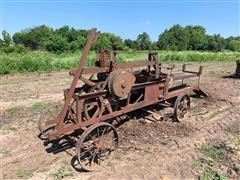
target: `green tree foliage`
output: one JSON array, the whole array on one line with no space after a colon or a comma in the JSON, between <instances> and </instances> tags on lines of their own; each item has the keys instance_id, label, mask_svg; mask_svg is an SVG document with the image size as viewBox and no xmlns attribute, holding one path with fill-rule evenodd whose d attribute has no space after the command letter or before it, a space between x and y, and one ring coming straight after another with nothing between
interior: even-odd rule
<instances>
[{"instance_id":1,"label":"green tree foliage","mask_svg":"<svg viewBox=\"0 0 240 180\"><path fill-rule=\"evenodd\" d=\"M66 38L63 37L59 35L52 35L47 39L45 39L44 44L45 49L46 49L51 52L58 53L65 52L69 50L69 45Z\"/></svg>"},{"instance_id":2,"label":"green tree foliage","mask_svg":"<svg viewBox=\"0 0 240 180\"><path fill-rule=\"evenodd\" d=\"M178 25L174 25L173 27L168 30L168 29L163 32L159 37L158 42L157 40L157 44L159 48L159 49L170 50L187 50L188 48L189 41L189 37L187 31L182 26Z\"/></svg>"},{"instance_id":3,"label":"green tree foliage","mask_svg":"<svg viewBox=\"0 0 240 180\"><path fill-rule=\"evenodd\" d=\"M124 40L120 37L112 33L99 33L99 39L93 44L92 50L98 50L104 48L115 50L155 50L198 50L217 51L221 51L225 49L233 51L239 51L240 37L230 37L225 39L219 35L207 35L204 27L200 26L195 26L189 25L185 27L179 25L175 25L168 29L159 35L157 42L151 42L149 35L145 32L139 34L135 40L129 39ZM47 50L55 53L59 53L68 51L73 52L83 49L84 47L90 31L82 29L77 29L68 26L64 26L57 29L53 29L45 25L35 27L26 29L15 33L11 38L10 34L5 31L2 32L2 41L0 38L0 46L1 50L7 53L16 52L20 53L29 50Z\"/></svg>"},{"instance_id":4,"label":"green tree foliage","mask_svg":"<svg viewBox=\"0 0 240 180\"><path fill-rule=\"evenodd\" d=\"M205 50L207 48L208 40L206 34L205 35L206 31L205 28L204 28L201 26L186 26L186 28L185 29L188 35L189 42L188 43L188 49L191 50Z\"/></svg>"},{"instance_id":5,"label":"green tree foliage","mask_svg":"<svg viewBox=\"0 0 240 180\"><path fill-rule=\"evenodd\" d=\"M14 46L11 45L12 40L10 35L7 31L3 30L5 31L2 31L2 35L3 39L1 43L2 45L1 44L3 52L7 53L11 53L14 52Z\"/></svg>"},{"instance_id":6,"label":"green tree foliage","mask_svg":"<svg viewBox=\"0 0 240 180\"><path fill-rule=\"evenodd\" d=\"M151 50L159 50L159 49L156 42L153 42L151 45Z\"/></svg>"},{"instance_id":7,"label":"green tree foliage","mask_svg":"<svg viewBox=\"0 0 240 180\"><path fill-rule=\"evenodd\" d=\"M240 46L238 45L240 41L240 36L235 37L231 36L225 39L225 48L228 49L232 51L240 51L240 49L238 47Z\"/></svg>"},{"instance_id":8,"label":"green tree foliage","mask_svg":"<svg viewBox=\"0 0 240 180\"><path fill-rule=\"evenodd\" d=\"M0 39L0 48L4 47L3 46L3 41L4 40Z\"/></svg>"},{"instance_id":9,"label":"green tree foliage","mask_svg":"<svg viewBox=\"0 0 240 180\"><path fill-rule=\"evenodd\" d=\"M136 40L126 39L125 38L124 42L128 48L133 49L138 49L138 44Z\"/></svg>"},{"instance_id":10,"label":"green tree foliage","mask_svg":"<svg viewBox=\"0 0 240 180\"><path fill-rule=\"evenodd\" d=\"M111 43L109 38L108 38L106 34L101 34L98 38L96 42L93 46L92 48L96 50L99 50L104 48L109 49L111 48Z\"/></svg>"},{"instance_id":11,"label":"green tree foliage","mask_svg":"<svg viewBox=\"0 0 240 180\"><path fill-rule=\"evenodd\" d=\"M122 39L122 38L111 33L100 33L100 34L97 41L94 46L93 48L96 50L103 49L101 48L106 48L114 50L125 50L127 48Z\"/></svg>"},{"instance_id":12,"label":"green tree foliage","mask_svg":"<svg viewBox=\"0 0 240 180\"><path fill-rule=\"evenodd\" d=\"M137 46L139 50L149 50L151 47L151 41L149 35L145 32L141 33L143 34L139 34L136 41L137 41L138 46Z\"/></svg>"},{"instance_id":13,"label":"green tree foliage","mask_svg":"<svg viewBox=\"0 0 240 180\"><path fill-rule=\"evenodd\" d=\"M84 48L86 42L86 38L82 36L79 36L76 40L69 43L69 50L72 52L74 52L80 49L80 50Z\"/></svg>"},{"instance_id":14,"label":"green tree foliage","mask_svg":"<svg viewBox=\"0 0 240 180\"><path fill-rule=\"evenodd\" d=\"M89 33L87 30L77 30L74 28L73 27L71 28L68 26L64 26L60 28L55 31L55 34L59 35L65 38L66 38L67 42L70 43L75 41L82 40L84 43ZM81 44L83 44L82 42Z\"/></svg>"},{"instance_id":15,"label":"green tree foliage","mask_svg":"<svg viewBox=\"0 0 240 180\"><path fill-rule=\"evenodd\" d=\"M228 48L233 51L240 51L240 40L236 40L235 39L231 40L228 44Z\"/></svg>"},{"instance_id":16,"label":"green tree foliage","mask_svg":"<svg viewBox=\"0 0 240 180\"><path fill-rule=\"evenodd\" d=\"M223 50L225 45L224 38L219 35L216 35L216 34L212 36L208 36L208 45L207 50L214 51L219 51Z\"/></svg>"},{"instance_id":17,"label":"green tree foliage","mask_svg":"<svg viewBox=\"0 0 240 180\"><path fill-rule=\"evenodd\" d=\"M149 36L146 32L141 33L143 34L139 34L136 40L126 39L124 41L125 44L128 48L136 50L149 50L153 48L151 47L154 47L156 50L156 47L152 46L152 44L151 40Z\"/></svg>"},{"instance_id":18,"label":"green tree foliage","mask_svg":"<svg viewBox=\"0 0 240 180\"><path fill-rule=\"evenodd\" d=\"M23 44L24 46L29 48L33 50L42 49L43 47L43 42L53 34L53 29L48 27L44 25L42 25L40 26L28 29L26 29L20 32L14 34L13 37L13 42L16 44Z\"/></svg>"},{"instance_id":19,"label":"green tree foliage","mask_svg":"<svg viewBox=\"0 0 240 180\"><path fill-rule=\"evenodd\" d=\"M10 34L6 31L4 31L6 30L2 31L2 35L3 39L2 42L2 46L5 47L5 48L10 46L11 42L11 38Z\"/></svg>"}]
</instances>

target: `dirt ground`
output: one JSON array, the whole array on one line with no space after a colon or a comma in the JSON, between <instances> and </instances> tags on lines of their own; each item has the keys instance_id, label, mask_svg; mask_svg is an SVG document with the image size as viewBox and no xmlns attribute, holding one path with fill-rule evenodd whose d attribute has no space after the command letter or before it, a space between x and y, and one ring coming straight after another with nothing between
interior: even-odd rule
<instances>
[{"instance_id":1,"label":"dirt ground","mask_svg":"<svg viewBox=\"0 0 240 180\"><path fill-rule=\"evenodd\" d=\"M191 98L192 104L191 112L186 120L180 123L173 122L171 116L173 109L169 107L164 108L159 105L148 107L123 117L124 124L117 128L120 138L120 146L107 161L106 166L97 172L79 172L74 156L76 152L74 147L61 150L49 151L50 147L38 138L39 133L37 123L41 112L48 107L63 102L63 89L69 87L71 79L67 72L41 73L1 76L1 144L0 157L1 165L0 169L1 179L59 179L63 178L70 179L184 179L240 179L240 80L225 77L235 72L235 62L201 63L206 67L201 82L202 89L208 93L210 97L206 99ZM192 67L198 67L200 63L194 63ZM178 63L176 70L180 70L180 63Z\"/></svg>"}]
</instances>

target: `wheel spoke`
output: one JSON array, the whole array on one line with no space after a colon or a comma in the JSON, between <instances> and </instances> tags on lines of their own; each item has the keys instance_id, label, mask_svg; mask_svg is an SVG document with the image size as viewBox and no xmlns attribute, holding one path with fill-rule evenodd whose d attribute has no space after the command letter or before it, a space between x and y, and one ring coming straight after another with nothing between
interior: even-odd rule
<instances>
[{"instance_id":1,"label":"wheel spoke","mask_svg":"<svg viewBox=\"0 0 240 180\"><path fill-rule=\"evenodd\" d=\"M98 139L100 136L99 128L97 129Z\"/></svg>"},{"instance_id":2,"label":"wheel spoke","mask_svg":"<svg viewBox=\"0 0 240 180\"><path fill-rule=\"evenodd\" d=\"M85 165L92 163L91 162L90 158L94 156L95 153L92 153L94 154L90 154L92 155L86 158L87 159L87 163Z\"/></svg>"},{"instance_id":3,"label":"wheel spoke","mask_svg":"<svg viewBox=\"0 0 240 180\"><path fill-rule=\"evenodd\" d=\"M188 95L183 95L185 96L179 96L175 102L174 109L174 115L176 119L176 120L180 120L183 119L188 112L188 111L190 108L190 99Z\"/></svg>"},{"instance_id":4,"label":"wheel spoke","mask_svg":"<svg viewBox=\"0 0 240 180\"><path fill-rule=\"evenodd\" d=\"M102 138L107 128L108 127L105 127L99 139L100 142Z\"/></svg>"},{"instance_id":5,"label":"wheel spoke","mask_svg":"<svg viewBox=\"0 0 240 180\"><path fill-rule=\"evenodd\" d=\"M90 134L89 135L93 142L96 142L96 139L98 139Z\"/></svg>"},{"instance_id":6,"label":"wheel spoke","mask_svg":"<svg viewBox=\"0 0 240 180\"><path fill-rule=\"evenodd\" d=\"M94 153L94 155L91 161L91 164L89 165L92 165L94 161L97 154L98 153ZM95 162L95 164L96 164L96 163Z\"/></svg>"},{"instance_id":7,"label":"wheel spoke","mask_svg":"<svg viewBox=\"0 0 240 180\"><path fill-rule=\"evenodd\" d=\"M85 169L91 171L100 166L101 162L105 160L116 147L117 145L116 141L118 141L118 139L115 128L110 125L106 123L99 123L99 125L97 124L92 126L97 126L93 128L89 127L89 131L88 128L84 133L83 137L81 137L85 139L81 139L80 144L78 144L78 148L77 150L79 155L77 156L78 158L79 164ZM86 142L90 142L89 141L91 142L87 144ZM106 135L107 132L107 137Z\"/></svg>"},{"instance_id":8,"label":"wheel spoke","mask_svg":"<svg viewBox=\"0 0 240 180\"><path fill-rule=\"evenodd\" d=\"M96 118L98 116L100 108L98 107L96 111L92 117L92 118Z\"/></svg>"},{"instance_id":9,"label":"wheel spoke","mask_svg":"<svg viewBox=\"0 0 240 180\"><path fill-rule=\"evenodd\" d=\"M81 152L80 157L81 157L87 152L89 152L93 149L88 149L83 152ZM91 154L92 154L92 153L91 152Z\"/></svg>"}]
</instances>

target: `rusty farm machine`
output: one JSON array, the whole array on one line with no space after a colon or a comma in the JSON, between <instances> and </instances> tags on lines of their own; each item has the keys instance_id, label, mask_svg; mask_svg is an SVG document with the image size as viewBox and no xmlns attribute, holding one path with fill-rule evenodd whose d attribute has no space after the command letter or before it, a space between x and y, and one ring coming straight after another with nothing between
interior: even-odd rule
<instances>
[{"instance_id":1,"label":"rusty farm machine","mask_svg":"<svg viewBox=\"0 0 240 180\"><path fill-rule=\"evenodd\" d=\"M78 65L77 70L70 70L70 74L73 78L70 88L64 90L64 105L59 111L55 112L50 109L43 113L39 120L39 128L42 136L49 141L71 135L76 132L79 132L79 136L75 137L77 150L76 158L83 169L90 171L93 170L118 147L119 140L117 132L115 128L112 124L113 119L135 110L174 98L176 99L174 105L174 119L179 122L183 119L190 108L190 95L193 91L198 95L207 95L199 88L199 83L203 68L201 65L198 71L188 71L185 64L182 68L182 72L174 73L171 70L176 66L172 65L164 65L159 62L158 52L149 52L147 61L136 61L123 64L117 63L116 58L118 52L107 50L100 50L97 54L95 67L84 67L91 46L97 37L96 29L92 29L90 33ZM196 84L190 86L183 81L189 78L197 78ZM180 85L172 87L171 82L179 80L183 82ZM161 70L164 68L170 69L169 73L165 73ZM81 81L81 85L77 84Z\"/></svg>"}]
</instances>

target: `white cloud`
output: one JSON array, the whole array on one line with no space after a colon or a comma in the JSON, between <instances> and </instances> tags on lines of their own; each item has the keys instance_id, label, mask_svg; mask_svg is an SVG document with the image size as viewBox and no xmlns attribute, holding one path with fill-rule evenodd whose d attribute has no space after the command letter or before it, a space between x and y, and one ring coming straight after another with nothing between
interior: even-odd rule
<instances>
[{"instance_id":1,"label":"white cloud","mask_svg":"<svg viewBox=\"0 0 240 180\"><path fill-rule=\"evenodd\" d=\"M140 24L147 25L145 24L150 24L150 21L148 20L143 22Z\"/></svg>"}]
</instances>

